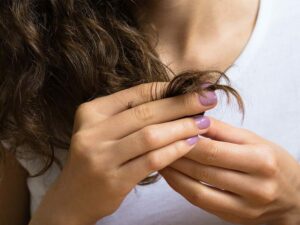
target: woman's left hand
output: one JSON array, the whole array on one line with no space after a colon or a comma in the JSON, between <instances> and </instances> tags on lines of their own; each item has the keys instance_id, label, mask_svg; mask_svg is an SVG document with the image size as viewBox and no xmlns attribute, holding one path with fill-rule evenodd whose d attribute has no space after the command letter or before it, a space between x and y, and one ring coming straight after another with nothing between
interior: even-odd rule
<instances>
[{"instance_id":1,"label":"woman's left hand","mask_svg":"<svg viewBox=\"0 0 300 225\"><path fill-rule=\"evenodd\" d=\"M260 224L283 225L291 225L300 224L300 166L298 162L283 149L279 146L266 140L247 130L234 127L212 118L210 118L211 122L211 126L203 139L187 154L164 169L159 171L173 189L182 195L193 204L227 221L240 224ZM288 131L278 131L283 133Z\"/></svg>"}]
</instances>

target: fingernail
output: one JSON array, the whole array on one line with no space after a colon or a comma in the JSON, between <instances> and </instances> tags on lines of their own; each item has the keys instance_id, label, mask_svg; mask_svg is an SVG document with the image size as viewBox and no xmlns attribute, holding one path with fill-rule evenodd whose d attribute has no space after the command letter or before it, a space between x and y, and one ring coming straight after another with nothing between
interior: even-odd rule
<instances>
[{"instance_id":1,"label":"fingernail","mask_svg":"<svg viewBox=\"0 0 300 225\"><path fill-rule=\"evenodd\" d=\"M199 100L202 105L207 106L215 104L217 101L217 97L215 92L213 91L208 91L210 92L205 92L204 94L199 96Z\"/></svg>"},{"instance_id":2,"label":"fingernail","mask_svg":"<svg viewBox=\"0 0 300 225\"><path fill-rule=\"evenodd\" d=\"M213 85L212 83L207 82L201 85L202 90L203 89L205 89Z\"/></svg>"},{"instance_id":3,"label":"fingernail","mask_svg":"<svg viewBox=\"0 0 300 225\"><path fill-rule=\"evenodd\" d=\"M199 115L200 116L195 116L194 119L199 129L205 129L209 127L210 126L210 122L209 118L205 116Z\"/></svg>"},{"instance_id":4,"label":"fingernail","mask_svg":"<svg viewBox=\"0 0 300 225\"><path fill-rule=\"evenodd\" d=\"M189 138L186 140L189 145L193 145L197 143L200 139L201 138L197 135L198 136L194 136L190 138Z\"/></svg>"}]
</instances>

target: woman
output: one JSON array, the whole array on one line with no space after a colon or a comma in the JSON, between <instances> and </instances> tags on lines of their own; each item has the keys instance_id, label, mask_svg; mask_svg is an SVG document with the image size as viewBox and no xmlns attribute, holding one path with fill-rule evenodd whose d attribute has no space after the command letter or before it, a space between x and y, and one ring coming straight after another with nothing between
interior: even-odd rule
<instances>
[{"instance_id":1,"label":"woman","mask_svg":"<svg viewBox=\"0 0 300 225\"><path fill-rule=\"evenodd\" d=\"M2 151L2 180L0 188L0 224L60 225L65 224L75 225L172 224L282 224L300 224L300 166L299 117L300 107L297 103L300 93L299 62L299 2L295 0L282 1L278 0L247 0L111 1L4 1L0 3L1 15L1 77L1 135L3 150L12 146L20 147L13 154L9 151ZM216 107L222 103L214 91L206 91L205 95L189 94L159 100L151 98L152 85L135 85L149 81L166 81L158 74L166 74L170 77L186 70L212 70L225 71L241 94L246 105L246 113L243 126L248 129L241 128L239 115L225 106ZM140 181L157 170L164 177L148 186L136 186ZM166 87L164 83L158 83L155 90L158 94ZM192 116L208 110L210 117ZM165 71L162 64L167 65L174 73ZM60 148L49 151L49 143ZM27 218L30 200L31 218ZM66 126L74 121L74 127ZM62 149L68 146L68 154Z\"/></svg>"}]
</instances>

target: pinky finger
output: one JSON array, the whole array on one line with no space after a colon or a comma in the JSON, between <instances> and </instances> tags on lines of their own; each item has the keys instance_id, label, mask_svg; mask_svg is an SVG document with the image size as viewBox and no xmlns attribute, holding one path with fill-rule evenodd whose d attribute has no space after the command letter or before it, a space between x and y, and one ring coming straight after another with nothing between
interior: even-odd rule
<instances>
[{"instance_id":1,"label":"pinky finger","mask_svg":"<svg viewBox=\"0 0 300 225\"><path fill-rule=\"evenodd\" d=\"M180 140L161 148L157 149L158 150L153 150L141 156L131 160L121 166L119 169L122 170L123 175L127 180L132 182L136 184L145 178L149 175L154 172L162 169L169 165L189 152L196 144L199 140L199 136L195 136L185 140Z\"/></svg>"},{"instance_id":2,"label":"pinky finger","mask_svg":"<svg viewBox=\"0 0 300 225\"><path fill-rule=\"evenodd\" d=\"M272 217L267 217L263 216L256 218L250 219L252 218L243 218L239 216L233 215L228 213L224 213L213 210L206 210L209 212L215 215L224 221L236 224L251 225L264 224L268 221L272 221ZM279 223L277 224L281 224L283 223ZM273 217L275 216L273 215L272 215ZM278 222L277 220L276 222Z\"/></svg>"},{"instance_id":3,"label":"pinky finger","mask_svg":"<svg viewBox=\"0 0 300 225\"><path fill-rule=\"evenodd\" d=\"M243 199L236 195L213 188L203 184L185 175L174 169L167 167L160 172L170 186L184 197L191 203L198 207L210 212L213 210L224 214L231 215L237 217L241 217L247 219L254 219L260 216L260 209L257 207L253 207L247 204Z\"/></svg>"},{"instance_id":4,"label":"pinky finger","mask_svg":"<svg viewBox=\"0 0 300 225\"><path fill-rule=\"evenodd\" d=\"M251 221L245 221L245 219L243 219L234 215L223 213L221 213L217 211L211 210L206 210L209 212L213 214L223 220L227 222L233 223L236 224L247 224Z\"/></svg>"}]
</instances>

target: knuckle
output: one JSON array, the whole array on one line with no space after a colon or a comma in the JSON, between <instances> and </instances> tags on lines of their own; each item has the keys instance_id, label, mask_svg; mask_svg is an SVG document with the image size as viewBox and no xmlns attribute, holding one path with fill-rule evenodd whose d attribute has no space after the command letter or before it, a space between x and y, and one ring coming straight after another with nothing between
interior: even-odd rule
<instances>
[{"instance_id":1,"label":"knuckle","mask_svg":"<svg viewBox=\"0 0 300 225\"><path fill-rule=\"evenodd\" d=\"M137 95L141 97L145 102L146 100L146 102L151 100L151 85L149 84L140 84L136 86L136 91Z\"/></svg>"},{"instance_id":2,"label":"knuckle","mask_svg":"<svg viewBox=\"0 0 300 225\"><path fill-rule=\"evenodd\" d=\"M93 162L96 160L94 156L94 154L92 154L92 149L88 136L82 132L73 134L70 148L71 152L71 159L73 159L74 160L76 164L81 164L85 166L85 170L90 172L90 174L93 173L94 175L94 168L97 163Z\"/></svg>"},{"instance_id":3,"label":"knuckle","mask_svg":"<svg viewBox=\"0 0 300 225\"><path fill-rule=\"evenodd\" d=\"M262 164L260 168L260 170L264 175L269 176L274 176L278 171L278 163L275 155L272 150L269 146L265 146L264 149L263 153L261 157L262 157Z\"/></svg>"},{"instance_id":4,"label":"knuckle","mask_svg":"<svg viewBox=\"0 0 300 225\"><path fill-rule=\"evenodd\" d=\"M273 157L269 157L267 161L266 160L264 167L263 165L263 170L264 174L271 176L273 176L277 173L278 169L278 167L276 159Z\"/></svg>"},{"instance_id":5,"label":"knuckle","mask_svg":"<svg viewBox=\"0 0 300 225\"><path fill-rule=\"evenodd\" d=\"M220 149L219 151L219 146L216 145L211 142L209 142L206 147L207 147L205 152L202 157L203 157L205 161L209 164L213 164L216 160L218 156Z\"/></svg>"},{"instance_id":6,"label":"knuckle","mask_svg":"<svg viewBox=\"0 0 300 225\"><path fill-rule=\"evenodd\" d=\"M271 203L276 200L278 193L278 185L274 182L269 182L261 186L261 188L258 192L259 198L262 203L266 204Z\"/></svg>"},{"instance_id":7,"label":"knuckle","mask_svg":"<svg viewBox=\"0 0 300 225\"><path fill-rule=\"evenodd\" d=\"M140 121L146 122L151 120L153 117L153 113L149 106L145 105L147 104L143 104L133 108L133 111L134 117Z\"/></svg>"},{"instance_id":8,"label":"knuckle","mask_svg":"<svg viewBox=\"0 0 300 225\"><path fill-rule=\"evenodd\" d=\"M247 208L249 209L245 209L241 214L242 218L249 220L255 220L261 217L262 213L259 209L255 209L251 208L252 209Z\"/></svg>"},{"instance_id":9,"label":"knuckle","mask_svg":"<svg viewBox=\"0 0 300 225\"><path fill-rule=\"evenodd\" d=\"M176 161L174 160L178 159L188 152L188 151L190 148L189 144L188 146L186 142L187 141L181 140L173 143L170 147L171 147L171 151L168 152L169 160Z\"/></svg>"},{"instance_id":10,"label":"knuckle","mask_svg":"<svg viewBox=\"0 0 300 225\"><path fill-rule=\"evenodd\" d=\"M159 136L157 130L154 126L150 126L143 128L141 131L142 140L143 140L145 146L151 147L155 147L160 140L159 141Z\"/></svg>"},{"instance_id":11,"label":"knuckle","mask_svg":"<svg viewBox=\"0 0 300 225\"><path fill-rule=\"evenodd\" d=\"M209 181L211 177L213 177L212 173L209 170L198 167L199 168L194 169L196 170L195 173L198 178L204 181Z\"/></svg>"},{"instance_id":12,"label":"knuckle","mask_svg":"<svg viewBox=\"0 0 300 225\"><path fill-rule=\"evenodd\" d=\"M199 129L196 124L194 120L195 119L189 118L185 119L182 121L182 130L193 130L198 131Z\"/></svg>"},{"instance_id":13,"label":"knuckle","mask_svg":"<svg viewBox=\"0 0 300 225\"><path fill-rule=\"evenodd\" d=\"M149 153L146 157L146 164L148 169L152 171L156 171L162 169L163 165L162 167L162 162L160 156L156 153L152 152L154 153Z\"/></svg>"},{"instance_id":14,"label":"knuckle","mask_svg":"<svg viewBox=\"0 0 300 225\"><path fill-rule=\"evenodd\" d=\"M175 156L181 155L181 154L187 147L186 143L183 141L178 141L174 143L173 148L175 150L171 151L173 152Z\"/></svg>"},{"instance_id":15,"label":"knuckle","mask_svg":"<svg viewBox=\"0 0 300 225\"><path fill-rule=\"evenodd\" d=\"M99 146L97 148L93 142L91 136L86 132L88 131L81 131L76 133L72 136L72 138L70 148L72 158L73 158L87 166L86 168L90 170L94 170L94 169L98 171L106 170L107 169L105 166L108 158L106 153L105 155L105 151L99 151L97 150ZM104 150L103 148L101 149Z\"/></svg>"},{"instance_id":16,"label":"knuckle","mask_svg":"<svg viewBox=\"0 0 300 225\"><path fill-rule=\"evenodd\" d=\"M199 111L199 107L200 105L197 100L198 94L196 93L188 93L190 94L186 94L182 96L182 101L183 107L187 109L191 109L193 113L198 113Z\"/></svg>"},{"instance_id":17,"label":"knuckle","mask_svg":"<svg viewBox=\"0 0 300 225\"><path fill-rule=\"evenodd\" d=\"M95 109L93 103L91 102L87 102L80 104L77 108L75 112L74 119L74 124L73 131L77 131L81 129L84 125L86 125L88 121L94 118L93 115L95 113Z\"/></svg>"},{"instance_id":18,"label":"knuckle","mask_svg":"<svg viewBox=\"0 0 300 225\"><path fill-rule=\"evenodd\" d=\"M91 142L89 136L84 132L83 131L75 133L72 137L71 145L71 149L76 152L84 155L91 150Z\"/></svg>"},{"instance_id":19,"label":"knuckle","mask_svg":"<svg viewBox=\"0 0 300 225\"><path fill-rule=\"evenodd\" d=\"M202 192L198 190L197 192L189 194L187 197L188 201L192 203L192 204L196 206L200 206L203 201L203 199Z\"/></svg>"},{"instance_id":20,"label":"knuckle","mask_svg":"<svg viewBox=\"0 0 300 225\"><path fill-rule=\"evenodd\" d=\"M85 102L85 103L80 104L76 110L75 115L75 117L80 117L84 115L91 110L92 107L90 103L89 102Z\"/></svg>"}]
</instances>

